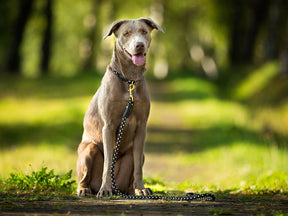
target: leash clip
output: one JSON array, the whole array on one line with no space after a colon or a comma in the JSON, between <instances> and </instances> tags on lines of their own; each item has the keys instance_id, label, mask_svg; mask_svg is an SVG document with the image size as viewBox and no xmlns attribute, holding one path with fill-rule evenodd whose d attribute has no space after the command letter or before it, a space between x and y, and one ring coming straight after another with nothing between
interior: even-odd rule
<instances>
[{"instance_id":1,"label":"leash clip","mask_svg":"<svg viewBox=\"0 0 288 216\"><path fill-rule=\"evenodd\" d=\"M130 83L129 81L129 90L128 88L129 94L129 99L133 102L134 101L133 94L132 94L135 89L136 88L134 82L135 84L135 81L131 81Z\"/></svg>"}]
</instances>

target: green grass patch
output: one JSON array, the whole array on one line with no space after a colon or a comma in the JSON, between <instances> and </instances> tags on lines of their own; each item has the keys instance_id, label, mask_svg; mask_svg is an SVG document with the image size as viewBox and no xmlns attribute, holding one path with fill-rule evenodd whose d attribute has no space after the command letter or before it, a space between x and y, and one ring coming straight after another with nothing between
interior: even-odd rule
<instances>
[{"instance_id":1,"label":"green grass patch","mask_svg":"<svg viewBox=\"0 0 288 216\"><path fill-rule=\"evenodd\" d=\"M253 71L251 71L248 77L240 83L238 87L236 87L234 95L237 98L242 100L245 99L249 98L260 91L267 86L268 82L274 77L276 76L279 69L278 63L274 62L270 62L259 68Z\"/></svg>"},{"instance_id":2,"label":"green grass patch","mask_svg":"<svg viewBox=\"0 0 288 216\"><path fill-rule=\"evenodd\" d=\"M16 173L11 173L9 178L1 181L1 185L0 194L9 196L13 195L20 196L36 197L37 199L40 197L49 197L73 195L75 193L76 185L76 181L71 179L72 173L72 169L63 175L59 175L55 174L53 169L49 171L47 167L42 167L39 171L34 171L30 174Z\"/></svg>"},{"instance_id":3,"label":"green grass patch","mask_svg":"<svg viewBox=\"0 0 288 216\"><path fill-rule=\"evenodd\" d=\"M252 106L248 103L228 98L217 96L221 89L211 82L194 78L185 77L172 80L157 82L148 82L152 101L145 148L146 158L144 168L145 183L155 191L162 193L222 191L229 193L264 194L277 193L287 196L288 174L288 147L287 143L288 131L288 104L284 102L280 104ZM4 78L0 80L0 177L7 185L6 179L11 178L10 173L26 173L15 177L25 179L31 169L42 171L42 167L48 167L55 172L52 176L59 172L59 178L66 175L68 170L75 170L77 157L77 148L81 139L83 118L88 105L100 83L100 77L91 74L69 78L54 78L34 79ZM273 64L264 66L264 71L269 69L268 76L275 69ZM263 89L266 82L255 86L255 92ZM76 179L76 172L71 172L71 180ZM44 173L49 174L48 168ZM246 91L245 95L250 96Z\"/></svg>"}]
</instances>

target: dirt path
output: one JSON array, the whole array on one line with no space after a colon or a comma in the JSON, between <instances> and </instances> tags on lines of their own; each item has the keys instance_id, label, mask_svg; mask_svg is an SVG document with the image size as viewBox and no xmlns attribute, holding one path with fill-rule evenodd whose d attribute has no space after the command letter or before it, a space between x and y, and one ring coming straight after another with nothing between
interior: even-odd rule
<instances>
[{"instance_id":1,"label":"dirt path","mask_svg":"<svg viewBox=\"0 0 288 216\"><path fill-rule=\"evenodd\" d=\"M135 200L131 201L127 200L98 200L86 198L74 200L60 200L38 201L5 201L0 201L0 215L59 215L146 215L226 215L263 215L283 216L288 215L288 200L271 196L269 197L260 197L252 198L248 201L240 200L235 197L233 198L216 200L215 202L203 202L199 201L191 202L152 201L140 200Z\"/></svg>"}]
</instances>

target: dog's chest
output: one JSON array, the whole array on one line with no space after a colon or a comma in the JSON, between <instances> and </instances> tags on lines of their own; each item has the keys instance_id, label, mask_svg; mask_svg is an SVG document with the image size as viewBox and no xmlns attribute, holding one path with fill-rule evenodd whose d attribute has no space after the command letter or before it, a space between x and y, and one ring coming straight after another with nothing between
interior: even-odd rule
<instances>
[{"instance_id":1,"label":"dog's chest","mask_svg":"<svg viewBox=\"0 0 288 216\"><path fill-rule=\"evenodd\" d=\"M126 121L126 123L123 131L122 138L120 145L120 154L122 154L130 150L133 146L136 134L137 134L137 121L134 115L131 115ZM117 135L118 137L118 134Z\"/></svg>"},{"instance_id":2,"label":"dog's chest","mask_svg":"<svg viewBox=\"0 0 288 216\"><path fill-rule=\"evenodd\" d=\"M137 136L141 134L146 132L146 125L149 112L149 106L147 106L147 103L145 103L138 101L134 101L134 107L130 116L127 118L124 130L120 147L120 152L123 153L127 151L132 148L135 142Z\"/></svg>"}]
</instances>

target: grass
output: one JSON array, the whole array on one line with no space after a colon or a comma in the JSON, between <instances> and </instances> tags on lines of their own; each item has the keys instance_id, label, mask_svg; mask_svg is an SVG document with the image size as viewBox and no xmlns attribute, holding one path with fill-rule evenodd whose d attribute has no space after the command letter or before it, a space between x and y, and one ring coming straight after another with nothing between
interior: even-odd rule
<instances>
[{"instance_id":1,"label":"grass","mask_svg":"<svg viewBox=\"0 0 288 216\"><path fill-rule=\"evenodd\" d=\"M239 99L243 99L251 97L255 92L260 91L264 88L271 79L276 76L278 71L279 71L277 63L273 62L270 62L260 68L257 69L251 73L250 74L247 78L240 83L235 90L235 96Z\"/></svg>"},{"instance_id":2,"label":"grass","mask_svg":"<svg viewBox=\"0 0 288 216\"><path fill-rule=\"evenodd\" d=\"M70 195L74 193L75 189L75 181L69 179L71 178L72 170L69 171L65 174L61 176L54 174L54 170L50 170L46 167L42 167L39 171L34 171L30 174L16 173L11 173L9 178L2 182L1 191L8 194L14 193L15 194L21 194L25 193L26 194L49 195L47 194L54 195Z\"/></svg>"},{"instance_id":3,"label":"grass","mask_svg":"<svg viewBox=\"0 0 288 216\"><path fill-rule=\"evenodd\" d=\"M288 188L288 160L287 153L288 103L270 105L269 103L257 105L243 101L244 96L251 96L254 81L241 82L233 91L241 96L241 100L219 97L221 89L212 83L195 78L179 78L169 81L149 82L152 104L145 149L146 155L144 170L145 182L155 190L160 192L177 191L206 191L254 194L276 193L287 194ZM11 173L28 173L32 170L40 170L44 167L48 167L61 176L72 170L71 176L72 180L76 179L75 171L77 156L77 147L82 135L82 121L86 110L93 95L100 83L101 77L89 74L70 78L22 79L16 78L5 78L0 80L0 179L8 179ZM249 84L249 92L241 92L243 88ZM263 72L274 68L268 65ZM255 76L252 75L246 79L255 80ZM267 72L267 78L271 79L271 74ZM260 81L266 85L269 81ZM260 87L256 85L258 93ZM258 69L255 73L260 74Z\"/></svg>"}]
</instances>

